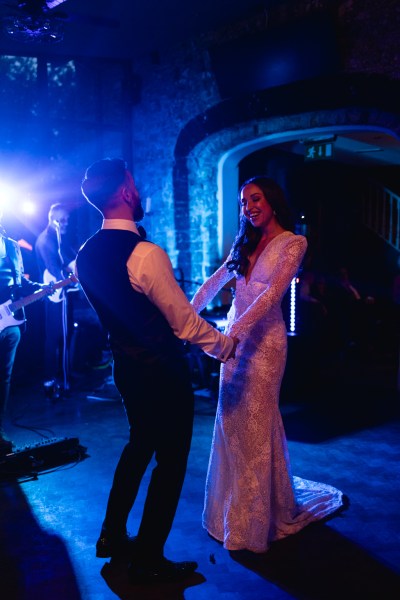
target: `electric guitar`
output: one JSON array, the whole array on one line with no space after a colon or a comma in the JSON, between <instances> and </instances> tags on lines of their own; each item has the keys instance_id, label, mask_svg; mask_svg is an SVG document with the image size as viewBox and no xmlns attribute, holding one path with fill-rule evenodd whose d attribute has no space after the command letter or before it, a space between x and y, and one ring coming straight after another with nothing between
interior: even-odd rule
<instances>
[{"instance_id":1,"label":"electric guitar","mask_svg":"<svg viewBox=\"0 0 400 600\"><path fill-rule=\"evenodd\" d=\"M63 299L62 293L63 291L63 286L57 286L57 290L56 288L57 280L46 268L43 274L43 283L46 285L53 286L54 293L50 294L48 299L54 303L60 303ZM73 275L71 274L65 281L71 280L70 283L78 283L77 278L72 279Z\"/></svg>"},{"instance_id":2,"label":"electric guitar","mask_svg":"<svg viewBox=\"0 0 400 600\"><path fill-rule=\"evenodd\" d=\"M48 287L38 290L32 294L17 300L13 302L10 300L0 305L0 331L10 326L20 325L24 323L25 319L21 320L14 319L14 312L46 296L50 296L55 291L73 283L78 283L78 280L75 275L71 274L68 278L55 283L50 283Z\"/></svg>"}]
</instances>

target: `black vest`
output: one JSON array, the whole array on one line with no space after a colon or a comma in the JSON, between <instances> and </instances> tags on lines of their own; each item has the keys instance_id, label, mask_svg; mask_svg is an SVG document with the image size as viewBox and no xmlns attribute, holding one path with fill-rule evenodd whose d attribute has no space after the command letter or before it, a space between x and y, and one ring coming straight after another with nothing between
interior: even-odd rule
<instances>
[{"instance_id":1,"label":"black vest","mask_svg":"<svg viewBox=\"0 0 400 600\"><path fill-rule=\"evenodd\" d=\"M174 334L168 322L156 306L143 294L135 291L130 284L126 263L137 243L151 243L130 231L122 230L104 229L99 231L82 246L77 255L77 271L80 284L90 303L96 311L103 326L109 332L111 348L115 352L129 354L132 358L146 362L158 362L168 363L183 358L183 344Z\"/></svg>"}]
</instances>

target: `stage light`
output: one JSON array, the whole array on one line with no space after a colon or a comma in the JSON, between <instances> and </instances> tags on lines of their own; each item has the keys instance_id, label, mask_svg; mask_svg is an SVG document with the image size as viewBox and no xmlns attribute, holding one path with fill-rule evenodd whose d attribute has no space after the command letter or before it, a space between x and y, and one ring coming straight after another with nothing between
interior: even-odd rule
<instances>
[{"instance_id":1,"label":"stage light","mask_svg":"<svg viewBox=\"0 0 400 600\"><path fill-rule=\"evenodd\" d=\"M21 208L21 212L25 215L32 215L36 214L37 210L37 207L33 201L29 200L26 200L22 203Z\"/></svg>"},{"instance_id":2,"label":"stage light","mask_svg":"<svg viewBox=\"0 0 400 600\"><path fill-rule=\"evenodd\" d=\"M6 184L2 183L0 186L0 205L4 213L11 209L12 206L15 206L17 200L15 190L10 186Z\"/></svg>"}]
</instances>

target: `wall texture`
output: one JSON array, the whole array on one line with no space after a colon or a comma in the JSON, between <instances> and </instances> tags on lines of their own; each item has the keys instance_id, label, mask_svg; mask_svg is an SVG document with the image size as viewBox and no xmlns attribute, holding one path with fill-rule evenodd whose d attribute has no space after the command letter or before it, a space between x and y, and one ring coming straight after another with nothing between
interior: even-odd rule
<instances>
[{"instance_id":1,"label":"wall texture","mask_svg":"<svg viewBox=\"0 0 400 600\"><path fill-rule=\"evenodd\" d=\"M139 92L132 99L133 171L143 198L151 197L151 211L143 222L150 238L166 249L175 266L182 270L187 281L202 281L227 253L220 239L221 223L218 216L221 201L218 180L218 167L223 156L243 144L254 143L265 136L321 126L348 125L378 125L400 134L400 114L395 100L399 87L399 57L398 34L400 22L400 8L396 1L349 0L335 1L315 1L281 2L268 13L262 11L249 22L234 23L222 30L205 34L189 44L147 57L133 66ZM303 58L305 63L287 67L286 81L278 69L277 86L270 78L262 90L263 82L245 78L244 73L252 67L254 47L248 40L282 39L281 54L272 58L278 63L289 52L289 60L295 60L302 41L301 29L317 19L329 26L331 50L316 36L316 48L310 46L308 57L320 47L326 55L326 71L321 60L311 68L307 63L307 54ZM239 64L238 53L229 58L228 47L243 48L244 64ZM229 81L221 82L221 73L228 72L234 75L237 70L237 88ZM239 158L236 171L231 169L232 189L238 188ZM236 210L234 198L231 210ZM223 234L233 237L232 231ZM189 287L189 296L195 290Z\"/></svg>"}]
</instances>

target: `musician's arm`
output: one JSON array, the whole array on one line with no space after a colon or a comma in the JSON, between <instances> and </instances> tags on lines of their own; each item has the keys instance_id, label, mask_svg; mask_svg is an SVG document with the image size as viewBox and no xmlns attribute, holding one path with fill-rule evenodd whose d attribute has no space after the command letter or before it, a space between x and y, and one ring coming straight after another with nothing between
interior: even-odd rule
<instances>
[{"instance_id":1,"label":"musician's arm","mask_svg":"<svg viewBox=\"0 0 400 600\"><path fill-rule=\"evenodd\" d=\"M20 246L16 243L14 243L15 252L17 264L16 267L17 276L15 281L20 284L21 288L21 292L23 296L29 295L42 288L42 284L30 280L25 274L23 261Z\"/></svg>"},{"instance_id":2,"label":"musician's arm","mask_svg":"<svg viewBox=\"0 0 400 600\"><path fill-rule=\"evenodd\" d=\"M42 289L47 288L46 284L43 284L38 282L32 281L25 276L24 275L21 279L21 287L22 295L24 296L29 295L33 293L38 290Z\"/></svg>"}]
</instances>

